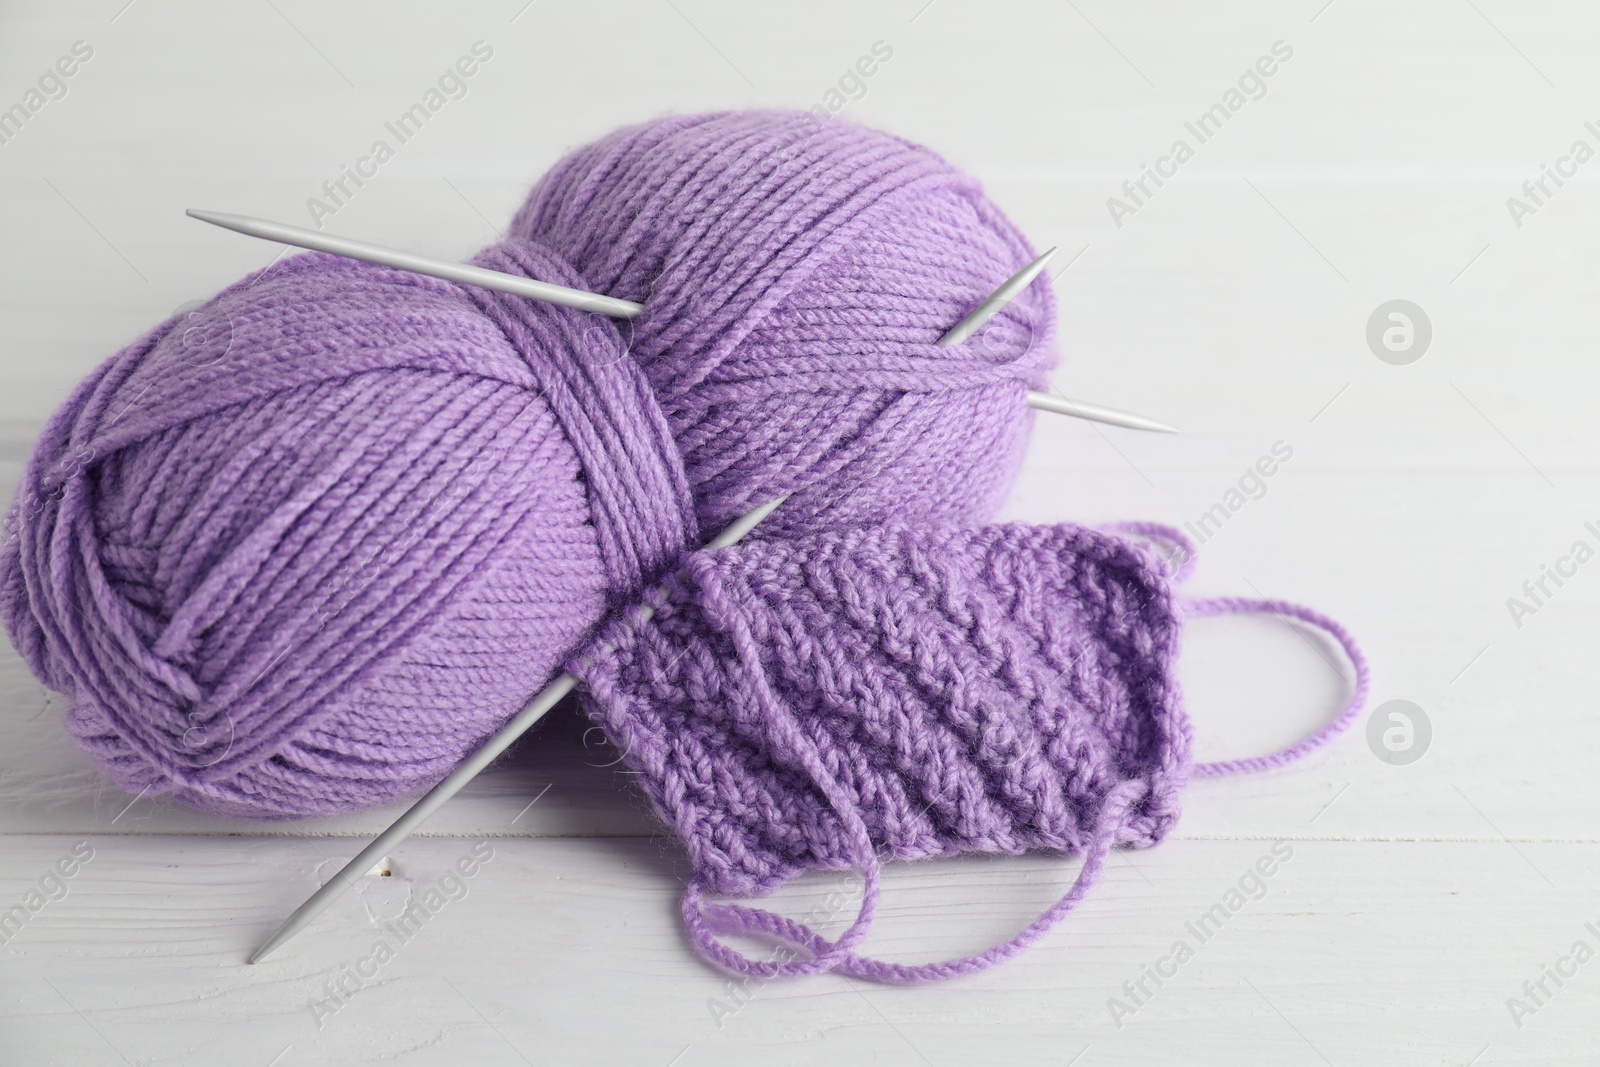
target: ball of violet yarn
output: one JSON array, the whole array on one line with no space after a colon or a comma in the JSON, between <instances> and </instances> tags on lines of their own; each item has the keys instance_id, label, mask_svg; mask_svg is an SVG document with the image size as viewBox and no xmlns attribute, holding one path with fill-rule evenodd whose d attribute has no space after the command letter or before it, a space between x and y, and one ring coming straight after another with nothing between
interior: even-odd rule
<instances>
[{"instance_id":1,"label":"ball of violet yarn","mask_svg":"<svg viewBox=\"0 0 1600 1067\"><path fill-rule=\"evenodd\" d=\"M0 613L15 645L43 683L69 696L69 733L120 786L231 817L286 818L360 810L416 793L438 781L548 680L598 623L733 517L782 492L795 494L759 531L767 538L887 517L986 520L1012 482L1032 422L1022 397L1054 362L1049 285L1035 284L972 342L942 349L934 341L1034 252L973 181L929 150L882 133L801 113L763 112L666 119L618 131L566 157L536 188L505 239L473 259L486 267L640 301L647 310L631 323L320 254L293 256L226 289L198 310L174 316L100 366L50 419L24 472L0 551Z\"/></svg>"}]
</instances>

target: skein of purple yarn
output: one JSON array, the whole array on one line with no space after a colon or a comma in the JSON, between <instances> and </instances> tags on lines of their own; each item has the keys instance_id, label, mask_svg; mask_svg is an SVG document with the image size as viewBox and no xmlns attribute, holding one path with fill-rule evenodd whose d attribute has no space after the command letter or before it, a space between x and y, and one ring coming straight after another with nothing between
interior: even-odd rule
<instances>
[{"instance_id":1,"label":"skein of purple yarn","mask_svg":"<svg viewBox=\"0 0 1600 1067\"><path fill-rule=\"evenodd\" d=\"M776 111L662 120L616 133L560 162L521 211L510 238L476 258L491 268L644 301L649 310L630 324L329 256L298 256L233 285L197 312L170 319L99 367L50 419L25 470L0 549L0 617L37 677L70 697L67 729L121 787L228 815L278 819L362 809L418 792L440 779L545 682L607 612L659 578L711 528L779 492L795 494L761 533L769 537L888 516L974 521L990 515L1013 479L1032 422L1022 398L1054 361L1049 285L1040 281L968 345L939 349L933 341L1033 251L972 181L928 150L859 127Z\"/></svg>"},{"instance_id":2,"label":"skein of purple yarn","mask_svg":"<svg viewBox=\"0 0 1600 1067\"><path fill-rule=\"evenodd\" d=\"M1011 488L1033 423L1023 398L1054 365L1055 306L1048 280L1040 278L966 344L946 349L933 343L1008 276L1037 256L1033 246L984 194L979 183L922 146L837 119L826 123L809 111L741 111L662 119L618 130L562 159L534 188L509 231L557 251L601 292L644 303L646 311L623 327L631 357L645 373L677 440L703 529L717 529L765 499L776 480L796 495L764 527L762 536L905 517L978 523L992 517Z\"/></svg>"}]
</instances>

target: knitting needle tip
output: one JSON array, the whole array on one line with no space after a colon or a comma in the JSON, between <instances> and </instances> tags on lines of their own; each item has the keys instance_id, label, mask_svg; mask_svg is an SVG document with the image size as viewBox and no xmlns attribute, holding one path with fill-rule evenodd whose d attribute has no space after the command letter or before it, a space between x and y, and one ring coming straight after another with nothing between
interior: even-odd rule
<instances>
[{"instance_id":1,"label":"knitting needle tip","mask_svg":"<svg viewBox=\"0 0 1600 1067\"><path fill-rule=\"evenodd\" d=\"M479 267L432 258L260 218L191 208L185 212L189 217L253 237L409 271L454 282L518 295L617 318L633 318L645 309L642 304Z\"/></svg>"},{"instance_id":2,"label":"knitting needle tip","mask_svg":"<svg viewBox=\"0 0 1600 1067\"><path fill-rule=\"evenodd\" d=\"M972 336L1026 288L1043 270L1058 248L1051 247L1029 264L1005 281L936 343L941 346L953 346L961 343ZM1030 407L1083 419L1131 429L1168 433L1179 433L1175 427L1155 419L1093 403L1073 400L1038 392L1028 392L1026 400Z\"/></svg>"},{"instance_id":3,"label":"knitting needle tip","mask_svg":"<svg viewBox=\"0 0 1600 1067\"><path fill-rule=\"evenodd\" d=\"M703 547L708 550L728 547L740 541L784 502L788 498L787 494L762 504L734 520L713 539Z\"/></svg>"},{"instance_id":4,"label":"knitting needle tip","mask_svg":"<svg viewBox=\"0 0 1600 1067\"><path fill-rule=\"evenodd\" d=\"M1052 247L1004 282L965 317L938 340L937 344L941 346L952 346L960 344L973 335L991 318L1000 311L1025 289L1044 268L1058 248Z\"/></svg>"},{"instance_id":5,"label":"knitting needle tip","mask_svg":"<svg viewBox=\"0 0 1600 1067\"><path fill-rule=\"evenodd\" d=\"M579 684L575 676L565 672L531 700L511 720L369 844L289 916L277 931L247 959L251 965L264 959L297 934L428 817L454 795ZM725 548L741 540L787 499L787 494L757 507L735 520L704 547L711 549ZM648 605L640 612L644 622L655 614Z\"/></svg>"},{"instance_id":6,"label":"knitting needle tip","mask_svg":"<svg viewBox=\"0 0 1600 1067\"><path fill-rule=\"evenodd\" d=\"M1093 403L1037 392L1028 392L1026 400L1029 407L1105 424L1136 430L1174 434L1181 432L1176 427L1152 418Z\"/></svg>"},{"instance_id":7,"label":"knitting needle tip","mask_svg":"<svg viewBox=\"0 0 1600 1067\"><path fill-rule=\"evenodd\" d=\"M259 947L248 959L248 964L255 965L273 952L298 931L284 925L276 933Z\"/></svg>"}]
</instances>

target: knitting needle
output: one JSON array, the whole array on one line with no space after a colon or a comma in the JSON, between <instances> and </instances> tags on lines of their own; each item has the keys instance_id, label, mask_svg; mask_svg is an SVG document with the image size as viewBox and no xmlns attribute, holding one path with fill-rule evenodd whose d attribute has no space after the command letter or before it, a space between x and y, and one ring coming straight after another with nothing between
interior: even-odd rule
<instances>
[{"instance_id":1,"label":"knitting needle","mask_svg":"<svg viewBox=\"0 0 1600 1067\"><path fill-rule=\"evenodd\" d=\"M193 209L188 209L186 215L205 222L251 236L299 247L392 267L455 282L528 297L613 317L630 318L643 311L643 305L623 300L469 265L449 262L255 217Z\"/></svg>"},{"instance_id":2,"label":"knitting needle","mask_svg":"<svg viewBox=\"0 0 1600 1067\"><path fill-rule=\"evenodd\" d=\"M573 674L563 673L530 701L504 727L386 829L288 917L278 930L249 957L250 965L261 961L300 931L444 803L468 783L579 684ZM706 546L706 550L724 548L739 542L784 501L786 495L759 506L734 521ZM641 622L648 622L656 612L647 604L640 611Z\"/></svg>"},{"instance_id":3,"label":"knitting needle","mask_svg":"<svg viewBox=\"0 0 1600 1067\"><path fill-rule=\"evenodd\" d=\"M1057 247L1052 247L1004 282L958 323L940 338L937 344L941 346L954 346L960 344L979 331L984 324L1007 305L1031 283L1057 251Z\"/></svg>"},{"instance_id":4,"label":"knitting needle","mask_svg":"<svg viewBox=\"0 0 1600 1067\"><path fill-rule=\"evenodd\" d=\"M1044 268L1058 248L1052 247L1004 282L936 343L941 346L958 345L977 333L987 321L1000 311L1025 289ZM1030 391L1025 399L1030 407L1097 422L1139 430L1168 433L1179 433L1176 427L1147 417L1096 404Z\"/></svg>"},{"instance_id":5,"label":"knitting needle","mask_svg":"<svg viewBox=\"0 0 1600 1067\"><path fill-rule=\"evenodd\" d=\"M645 309L642 304L473 266L445 261L255 217L188 208L187 216L250 236L401 269L460 283L537 299L617 318L632 319ZM1132 429L1176 433L1176 428L1153 419L1096 404L1074 401L1030 391L1025 397L1029 407ZM941 346L958 344L974 333L1013 298L1034 278L1056 249L1052 249L1002 285L938 342Z\"/></svg>"}]
</instances>

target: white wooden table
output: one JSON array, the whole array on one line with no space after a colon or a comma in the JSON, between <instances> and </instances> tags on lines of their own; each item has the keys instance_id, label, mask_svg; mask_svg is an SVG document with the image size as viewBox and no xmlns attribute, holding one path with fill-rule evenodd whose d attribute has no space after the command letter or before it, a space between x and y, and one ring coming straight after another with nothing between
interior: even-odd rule
<instances>
[{"instance_id":1,"label":"white wooden table","mask_svg":"<svg viewBox=\"0 0 1600 1067\"><path fill-rule=\"evenodd\" d=\"M1585 566L1518 627L1506 603L1600 519L1594 298L1600 283L1598 161L1515 218L1506 200L1563 158L1600 112L1600 10L1575 3L1108 4L838 3L783 9L692 0L607 6L479 0L442 5L97 0L0 8L0 107L9 107L79 40L94 53L0 150L0 486L8 496L34 434L77 377L149 324L271 259L272 248L182 219L188 205L303 221L311 198L478 40L494 50L467 87L326 223L329 230L456 258L493 239L532 179L575 143L664 110L817 102L879 40L894 52L843 112L932 143L976 174L1040 245L1062 245L1063 391L1180 423L1183 438L1144 436L1043 417L1008 515L1031 520L1198 519L1278 440L1294 457L1203 546L1195 590L1301 599L1350 625L1373 659L1376 703L1406 698L1432 720L1431 748L1406 767L1378 760L1359 728L1298 768L1193 786L1176 834L1153 851L1119 856L1078 914L1018 962L934 988L886 989L832 977L736 988L691 956L675 914L684 862L574 713L555 717L272 961L247 968L244 955L394 810L286 827L226 822L118 791L64 737L60 708L8 650L0 664L0 908L11 906L78 849L67 891L0 947L0 1064L43 1064L882 1063L1544 1064L1600 1061L1600 963L1570 957L1575 941L1600 951L1599 563ZM1304 734L1339 707L1344 682L1303 640L1269 621L1215 620L1192 629L1182 662L1203 758L1266 751ZM1075 867L1039 856L896 867L872 949L908 961L968 952L1006 936L1059 893ZM1293 56L1118 227L1106 205L1281 40ZM1119 1020L1108 1006L1280 841L1293 857L1173 976ZM494 858L381 968L363 963L393 918L476 846ZM1391 366L1368 349L1367 317L1394 298L1423 307L1434 335L1422 359ZM834 886L819 877L786 890L781 902L799 915Z\"/></svg>"}]
</instances>

